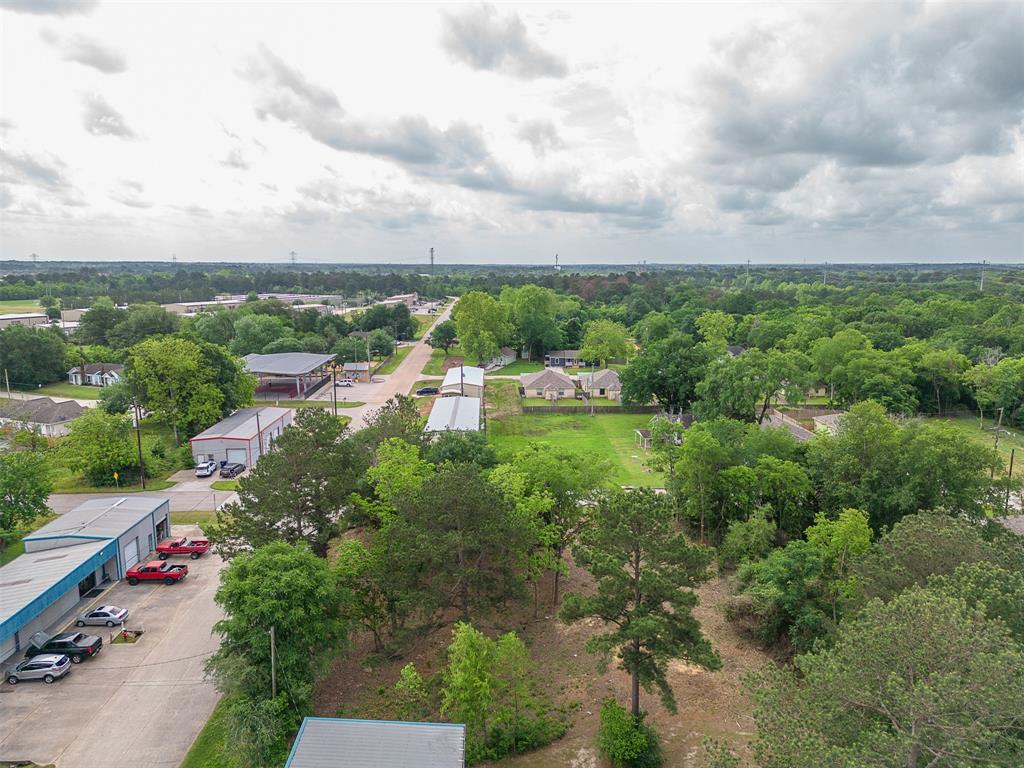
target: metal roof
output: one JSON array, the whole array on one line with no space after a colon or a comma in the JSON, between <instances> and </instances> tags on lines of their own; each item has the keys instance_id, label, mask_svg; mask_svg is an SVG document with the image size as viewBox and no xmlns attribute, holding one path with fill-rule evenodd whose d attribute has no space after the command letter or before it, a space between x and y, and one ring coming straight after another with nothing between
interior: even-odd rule
<instances>
[{"instance_id":1,"label":"metal roof","mask_svg":"<svg viewBox=\"0 0 1024 768\"><path fill-rule=\"evenodd\" d=\"M109 539L117 537L170 502L166 497L141 496L133 495L128 497L110 497L93 499L86 501L25 537L25 541L66 536Z\"/></svg>"},{"instance_id":2,"label":"metal roof","mask_svg":"<svg viewBox=\"0 0 1024 768\"><path fill-rule=\"evenodd\" d=\"M424 429L425 432L462 431L480 431L480 398L472 397L453 396L440 398L435 400Z\"/></svg>"},{"instance_id":3,"label":"metal roof","mask_svg":"<svg viewBox=\"0 0 1024 768\"><path fill-rule=\"evenodd\" d=\"M306 717L296 738L285 768L464 768L465 726L461 724L433 723L421 723Z\"/></svg>"},{"instance_id":4,"label":"metal roof","mask_svg":"<svg viewBox=\"0 0 1024 768\"><path fill-rule=\"evenodd\" d=\"M264 432L274 423L288 413L290 409L278 407L242 408L233 414L195 436L192 440L220 439L254 439L257 434L257 413L259 416L259 428Z\"/></svg>"},{"instance_id":5,"label":"metal roof","mask_svg":"<svg viewBox=\"0 0 1024 768\"><path fill-rule=\"evenodd\" d=\"M0 568L0 641L9 637L28 621L44 609L69 588L74 586L100 563L116 555L117 543L107 538L97 541L89 541L69 546L22 554ZM55 587L58 594L33 611L33 603L43 598Z\"/></svg>"},{"instance_id":6,"label":"metal roof","mask_svg":"<svg viewBox=\"0 0 1024 768\"><path fill-rule=\"evenodd\" d=\"M243 360L248 371L262 374L296 376L306 374L333 361L334 355L292 352L275 354L252 354L245 356Z\"/></svg>"},{"instance_id":7,"label":"metal roof","mask_svg":"<svg viewBox=\"0 0 1024 768\"><path fill-rule=\"evenodd\" d=\"M9 313L5 314L0 314L0 321L20 319L27 319L48 318L47 314L39 313Z\"/></svg>"},{"instance_id":8,"label":"metal roof","mask_svg":"<svg viewBox=\"0 0 1024 768\"><path fill-rule=\"evenodd\" d=\"M465 384L482 387L484 386L484 376L485 372L483 368L468 366L462 366L448 369L441 386L443 388L460 386L463 380Z\"/></svg>"}]
</instances>

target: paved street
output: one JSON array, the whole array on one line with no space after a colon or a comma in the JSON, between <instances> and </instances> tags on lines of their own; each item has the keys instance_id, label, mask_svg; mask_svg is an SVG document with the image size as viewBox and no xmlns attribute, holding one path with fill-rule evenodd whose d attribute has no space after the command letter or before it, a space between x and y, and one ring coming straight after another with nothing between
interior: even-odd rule
<instances>
[{"instance_id":1,"label":"paved street","mask_svg":"<svg viewBox=\"0 0 1024 768\"><path fill-rule=\"evenodd\" d=\"M392 374L374 377L375 381L369 384L357 384L351 388L338 388L338 396L365 403L365 405L354 408L339 409L339 414L344 414L353 418L349 428L354 431L364 428L366 416L386 403L389 399L398 394L408 394L415 382L421 378L420 373L430 357L433 350L424 342L435 325L449 319L451 311L451 306L440 314L421 340L415 343L407 356ZM315 399L331 401L332 394L328 386L314 395Z\"/></svg>"},{"instance_id":2,"label":"paved street","mask_svg":"<svg viewBox=\"0 0 1024 768\"><path fill-rule=\"evenodd\" d=\"M165 496L169 499L172 512L186 512L195 510L212 511L237 497L234 493L227 491L214 491L209 487L210 483L218 479L216 476L204 479L195 477L193 470L181 470L169 478L176 483L173 487L159 491L143 492L147 495ZM99 493L54 494L49 497L48 504L55 513L63 514L84 502L95 498L118 498L126 495L115 491Z\"/></svg>"},{"instance_id":3,"label":"paved street","mask_svg":"<svg viewBox=\"0 0 1024 768\"><path fill-rule=\"evenodd\" d=\"M44 764L55 762L58 768L120 768L127 765L177 768L211 713L219 696L212 683L203 677L203 663L218 644L211 627L222 615L213 600L222 561L210 553L198 560L174 559L189 565L189 576L177 585L115 583L97 601L130 608L129 627L146 630L137 644L109 645L111 630L99 626L83 630L103 637L104 649L98 656L74 667L69 677L50 685L34 682L0 686L0 760L32 760ZM193 526L173 526L174 535L201 535Z\"/></svg>"}]
</instances>

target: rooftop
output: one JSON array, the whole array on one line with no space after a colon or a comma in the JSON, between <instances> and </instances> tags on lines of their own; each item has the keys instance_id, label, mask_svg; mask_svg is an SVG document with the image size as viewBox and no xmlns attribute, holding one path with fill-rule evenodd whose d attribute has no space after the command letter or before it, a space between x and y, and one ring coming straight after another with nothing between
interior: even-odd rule
<instances>
[{"instance_id":1,"label":"rooftop","mask_svg":"<svg viewBox=\"0 0 1024 768\"><path fill-rule=\"evenodd\" d=\"M6 418L29 423L42 424L56 424L71 421L82 414L87 409L74 401L57 402L47 397L40 397L27 400L12 400L0 406L0 418Z\"/></svg>"},{"instance_id":2,"label":"rooftop","mask_svg":"<svg viewBox=\"0 0 1024 768\"><path fill-rule=\"evenodd\" d=\"M603 369L593 373L579 374L578 378L581 384L585 387L617 389L621 387L619 373L613 369Z\"/></svg>"},{"instance_id":3,"label":"rooftop","mask_svg":"<svg viewBox=\"0 0 1024 768\"><path fill-rule=\"evenodd\" d=\"M405 722L306 717L296 738L285 768L464 768L465 726L460 724Z\"/></svg>"},{"instance_id":4,"label":"rooftop","mask_svg":"<svg viewBox=\"0 0 1024 768\"><path fill-rule=\"evenodd\" d=\"M468 366L462 366L451 368L446 371L444 379L441 386L443 388L452 386L457 387L463 382L467 384L480 387L484 386L484 376L485 372L483 368Z\"/></svg>"},{"instance_id":5,"label":"rooftop","mask_svg":"<svg viewBox=\"0 0 1024 768\"><path fill-rule=\"evenodd\" d=\"M330 363L334 360L334 355L307 353L292 352L288 353L270 354L263 355L253 353L242 358L247 370L253 373L270 375L297 376L307 374Z\"/></svg>"},{"instance_id":6,"label":"rooftop","mask_svg":"<svg viewBox=\"0 0 1024 768\"><path fill-rule=\"evenodd\" d=\"M60 548L22 554L0 568L0 642L10 636L18 629L18 620L7 623L52 588L64 581L72 586L87 575L77 576L77 569L92 570L87 566L96 561L102 562L116 555L117 543L107 538Z\"/></svg>"},{"instance_id":7,"label":"rooftop","mask_svg":"<svg viewBox=\"0 0 1024 768\"><path fill-rule=\"evenodd\" d=\"M79 536L87 538L115 538L161 507L170 503L166 497L132 495L124 497L109 497L93 499L86 501L25 537L24 540L65 536Z\"/></svg>"},{"instance_id":8,"label":"rooftop","mask_svg":"<svg viewBox=\"0 0 1024 768\"><path fill-rule=\"evenodd\" d=\"M520 380L521 386L525 389L541 389L549 387L562 388L574 388L574 383L570 376L558 369L548 368L539 372L520 375Z\"/></svg>"},{"instance_id":9,"label":"rooftop","mask_svg":"<svg viewBox=\"0 0 1024 768\"><path fill-rule=\"evenodd\" d=\"M210 439L254 439L257 434L257 421L261 430L265 430L271 425L288 413L290 409L278 407L263 407L261 408L245 408L239 410L192 438L192 441Z\"/></svg>"},{"instance_id":10,"label":"rooftop","mask_svg":"<svg viewBox=\"0 0 1024 768\"><path fill-rule=\"evenodd\" d=\"M39 318L47 319L48 315L41 313L9 313L7 314L0 314L0 321L22 319L41 319Z\"/></svg>"},{"instance_id":11,"label":"rooftop","mask_svg":"<svg viewBox=\"0 0 1024 768\"><path fill-rule=\"evenodd\" d=\"M452 396L435 400L424 429L425 432L463 431L480 431L480 412L481 400L477 397Z\"/></svg>"},{"instance_id":12,"label":"rooftop","mask_svg":"<svg viewBox=\"0 0 1024 768\"><path fill-rule=\"evenodd\" d=\"M68 373L77 373L84 367L86 374L89 375L98 373L115 372L120 374L124 369L124 365L113 363L89 363L82 366L77 366L69 370Z\"/></svg>"}]
</instances>

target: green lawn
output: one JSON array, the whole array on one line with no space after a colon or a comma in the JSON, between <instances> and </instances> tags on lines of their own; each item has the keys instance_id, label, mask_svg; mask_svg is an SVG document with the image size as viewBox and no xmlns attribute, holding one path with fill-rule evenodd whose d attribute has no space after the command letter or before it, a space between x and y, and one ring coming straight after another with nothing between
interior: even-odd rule
<instances>
[{"instance_id":1,"label":"green lawn","mask_svg":"<svg viewBox=\"0 0 1024 768\"><path fill-rule=\"evenodd\" d=\"M417 329L414 334L413 339L420 340L438 317L435 315L421 314L417 314L412 316L417 325Z\"/></svg>"},{"instance_id":2,"label":"green lawn","mask_svg":"<svg viewBox=\"0 0 1024 768\"><path fill-rule=\"evenodd\" d=\"M232 754L231 745L228 740L226 717L231 700L225 696L218 702L206 724L200 732L185 758L180 768L232 768L235 764Z\"/></svg>"},{"instance_id":3,"label":"green lawn","mask_svg":"<svg viewBox=\"0 0 1024 768\"><path fill-rule=\"evenodd\" d=\"M376 370L375 373L383 375L394 373L397 368L413 349L412 345L399 347L396 353L390 357L387 361Z\"/></svg>"},{"instance_id":4,"label":"green lawn","mask_svg":"<svg viewBox=\"0 0 1024 768\"><path fill-rule=\"evenodd\" d=\"M463 357L464 353L460 346L456 345L449 349L448 355L446 356L443 350L437 349L433 350L430 359L424 367L421 373L427 375L444 375L445 371L443 367L445 360L449 357Z\"/></svg>"},{"instance_id":5,"label":"green lawn","mask_svg":"<svg viewBox=\"0 0 1024 768\"><path fill-rule=\"evenodd\" d=\"M307 408L312 407L329 408L333 409L333 404L332 400L283 400L274 402L282 407L295 408ZM362 401L343 400L349 390L348 388L339 388L338 397L338 408L350 408L365 405Z\"/></svg>"},{"instance_id":6,"label":"green lawn","mask_svg":"<svg viewBox=\"0 0 1024 768\"><path fill-rule=\"evenodd\" d=\"M517 382L506 380L492 380L486 383L484 391L486 410L488 420L498 419L520 415L521 411Z\"/></svg>"},{"instance_id":7,"label":"green lawn","mask_svg":"<svg viewBox=\"0 0 1024 768\"><path fill-rule=\"evenodd\" d=\"M31 391L32 393L44 396L98 400L102 388L93 386L85 386L75 385L66 382L60 383L50 384Z\"/></svg>"},{"instance_id":8,"label":"green lawn","mask_svg":"<svg viewBox=\"0 0 1024 768\"><path fill-rule=\"evenodd\" d=\"M525 360L519 359L510 364L503 367L492 372L492 375L516 375L541 371L545 368L543 362Z\"/></svg>"},{"instance_id":9,"label":"green lawn","mask_svg":"<svg viewBox=\"0 0 1024 768\"><path fill-rule=\"evenodd\" d=\"M22 537L38 529L55 518L55 514L50 513L41 516L29 523L19 528L8 540L8 544L0 553L0 566L4 565L23 553L24 551L24 544L21 540Z\"/></svg>"},{"instance_id":10,"label":"green lawn","mask_svg":"<svg viewBox=\"0 0 1024 768\"><path fill-rule=\"evenodd\" d=\"M216 521L216 513L211 510L173 511L170 514L170 521L172 525L190 525L197 524L202 528Z\"/></svg>"},{"instance_id":11,"label":"green lawn","mask_svg":"<svg viewBox=\"0 0 1024 768\"><path fill-rule=\"evenodd\" d=\"M415 382L412 386L409 392L410 395L414 394L416 390L425 387L440 387L442 381L438 379L431 380L427 379L422 379Z\"/></svg>"},{"instance_id":12,"label":"green lawn","mask_svg":"<svg viewBox=\"0 0 1024 768\"><path fill-rule=\"evenodd\" d=\"M941 420L954 426L972 441L989 448L994 446L994 433L992 429L997 421L989 418L984 419L984 429L980 426L978 418L971 416L957 416L955 417L932 417L932 420ZM1016 449L1014 476L1018 476L1024 464L1024 430L1015 428L1007 428L1014 436L1008 435L1005 430L1000 432L998 449L1004 463L1005 473L1010 457L1011 449Z\"/></svg>"},{"instance_id":13,"label":"green lawn","mask_svg":"<svg viewBox=\"0 0 1024 768\"><path fill-rule=\"evenodd\" d=\"M211 489L218 491L235 491L238 487L238 479L229 479L227 480L219 480L213 481L210 485Z\"/></svg>"},{"instance_id":14,"label":"green lawn","mask_svg":"<svg viewBox=\"0 0 1024 768\"><path fill-rule=\"evenodd\" d=\"M596 415L528 414L488 420L489 438L501 454L508 455L533 442L546 442L575 451L595 459L608 460L613 467L610 477L614 482L627 485L662 486L664 481L664 474L645 471L643 463L647 453L634 444L634 430L649 427L651 416L644 414L608 414Z\"/></svg>"},{"instance_id":15,"label":"green lawn","mask_svg":"<svg viewBox=\"0 0 1024 768\"><path fill-rule=\"evenodd\" d=\"M33 313L42 312L43 310L36 300L30 299L16 299L14 300L0 300L0 314L10 314Z\"/></svg>"}]
</instances>

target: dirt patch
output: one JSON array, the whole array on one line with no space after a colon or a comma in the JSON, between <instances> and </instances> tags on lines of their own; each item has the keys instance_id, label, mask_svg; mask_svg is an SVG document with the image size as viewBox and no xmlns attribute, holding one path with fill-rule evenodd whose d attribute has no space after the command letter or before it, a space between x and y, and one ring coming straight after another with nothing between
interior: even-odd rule
<instances>
[{"instance_id":1,"label":"dirt patch","mask_svg":"<svg viewBox=\"0 0 1024 768\"><path fill-rule=\"evenodd\" d=\"M441 368L443 372L453 368L459 367L463 365L464 357L460 356L450 356L445 358L442 364Z\"/></svg>"},{"instance_id":2,"label":"dirt patch","mask_svg":"<svg viewBox=\"0 0 1024 768\"><path fill-rule=\"evenodd\" d=\"M724 740L749 761L749 743L754 731L750 703L741 690L740 676L766 662L769 657L736 631L724 617L724 608L731 596L730 579L715 577L698 590L702 604L694 611L723 661L723 669L711 673L683 663L672 663L668 675L678 702L678 714L669 714L654 694L642 694L642 703L663 740L666 767L681 768L704 766L701 742L707 736ZM629 678L614 666L601 673L596 658L585 651L586 641L600 630L599 622L590 619L570 626L558 622L550 604L551 584L543 584L538 619L533 619L531 602L506 611L493 622L479 622L477 627L489 633L517 630L528 645L553 704L567 708L571 724L568 733L557 742L530 753L492 764L504 768L601 768L604 764L595 750L601 700L611 695L624 704L628 704ZM403 658L371 668L357 661L372 649L369 637L358 636L349 658L340 660L316 690L316 714L324 716L351 715L385 717L388 713L374 711L374 703L379 701L378 688L392 686L403 666L412 661L423 674L432 674L442 667L444 650L450 639L450 627L414 641ZM587 592L594 588L588 573L574 566L562 581L565 590Z\"/></svg>"}]
</instances>

